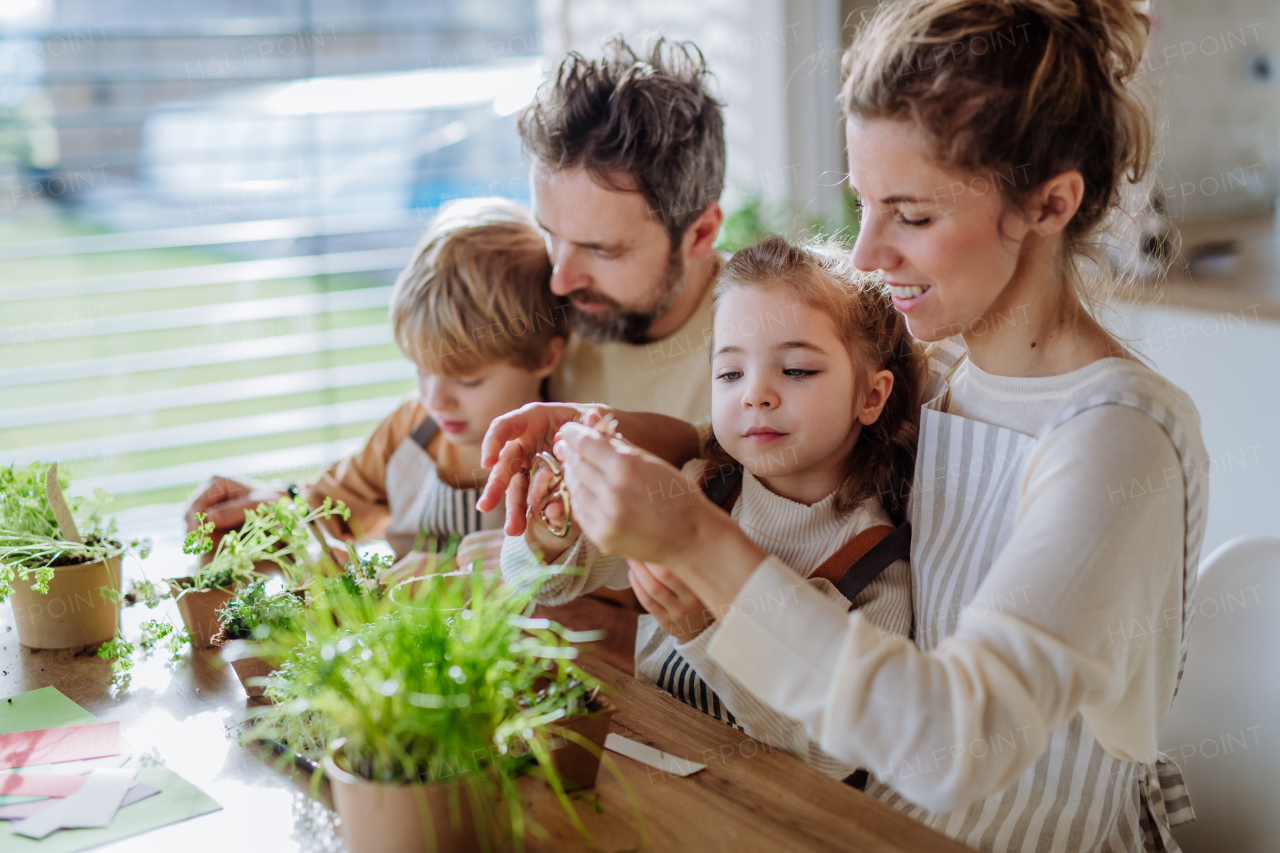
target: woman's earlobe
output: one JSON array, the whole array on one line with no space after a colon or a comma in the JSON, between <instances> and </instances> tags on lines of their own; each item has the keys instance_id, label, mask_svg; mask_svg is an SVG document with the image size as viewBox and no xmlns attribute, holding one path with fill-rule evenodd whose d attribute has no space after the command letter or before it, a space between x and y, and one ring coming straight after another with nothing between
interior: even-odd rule
<instances>
[{"instance_id":1,"label":"woman's earlobe","mask_svg":"<svg viewBox=\"0 0 1280 853\"><path fill-rule=\"evenodd\" d=\"M1078 209L1083 197L1084 184L1082 175L1076 170L1071 170L1049 178L1040 191L1042 195L1039 205L1039 215L1035 220L1035 229L1045 234L1057 233L1065 229Z\"/></svg>"}]
</instances>

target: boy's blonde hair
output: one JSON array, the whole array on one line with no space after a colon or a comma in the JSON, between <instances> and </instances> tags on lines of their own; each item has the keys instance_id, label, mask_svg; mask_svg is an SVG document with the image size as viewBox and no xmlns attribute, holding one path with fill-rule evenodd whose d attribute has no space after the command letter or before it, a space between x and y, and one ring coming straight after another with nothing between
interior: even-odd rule
<instances>
[{"instance_id":1,"label":"boy's blonde hair","mask_svg":"<svg viewBox=\"0 0 1280 853\"><path fill-rule=\"evenodd\" d=\"M506 363L532 371L544 366L552 338L568 336L567 303L550 292L551 265L545 242L532 217L515 202L500 198L478 198L453 201L442 207L415 248L413 258L397 279L391 299L390 316L397 345L423 372L452 376L464 375L485 364Z\"/></svg>"},{"instance_id":2,"label":"boy's blonde hair","mask_svg":"<svg viewBox=\"0 0 1280 853\"><path fill-rule=\"evenodd\" d=\"M864 394L865 371L889 370L893 375L893 388L877 420L863 428L843 467L843 480L836 493L835 511L844 516L869 497L877 497L895 525L905 520L914 467L924 373L923 354L908 332L904 317L894 309L887 286L878 276L857 270L848 252L832 239L795 243L773 235L735 253L726 264L713 291L713 312L733 291L745 288L790 293L797 301L829 316L855 364L856 395ZM733 462L711 433L704 443L703 456L722 466Z\"/></svg>"}]
</instances>

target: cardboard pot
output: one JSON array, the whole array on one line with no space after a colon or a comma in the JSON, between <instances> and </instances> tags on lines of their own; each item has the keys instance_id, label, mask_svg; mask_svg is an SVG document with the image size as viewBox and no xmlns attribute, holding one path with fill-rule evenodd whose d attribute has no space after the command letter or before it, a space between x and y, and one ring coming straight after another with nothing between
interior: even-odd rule
<instances>
[{"instance_id":1,"label":"cardboard pot","mask_svg":"<svg viewBox=\"0 0 1280 853\"><path fill-rule=\"evenodd\" d=\"M476 853L483 849L472 802L473 796L486 796L465 783L387 784L371 782L342 770L328 757L324 757L323 768L331 786L332 798L340 820L339 831L350 853ZM489 801L482 810L491 815L497 810L497 802ZM491 830L489 849L502 849Z\"/></svg>"},{"instance_id":2,"label":"cardboard pot","mask_svg":"<svg viewBox=\"0 0 1280 853\"><path fill-rule=\"evenodd\" d=\"M259 684L250 684L249 679L265 677L276 671L276 667L259 657L244 657L229 661L232 667L240 681L248 697L257 698L264 695L265 687ZM224 646L233 641L220 631L213 639L213 646L221 650Z\"/></svg>"},{"instance_id":3,"label":"cardboard pot","mask_svg":"<svg viewBox=\"0 0 1280 853\"><path fill-rule=\"evenodd\" d=\"M218 611L234 595L230 589L218 588L207 590L182 592L185 584L192 584L193 578L176 578L170 582L180 594L176 600L179 611L191 638L193 649L207 649L213 647L213 638L222 631Z\"/></svg>"},{"instance_id":4,"label":"cardboard pot","mask_svg":"<svg viewBox=\"0 0 1280 853\"><path fill-rule=\"evenodd\" d=\"M118 624L119 603L102 597L103 588L120 592L120 556L116 556L96 562L55 567L47 595L36 592L32 587L34 576L27 579L15 578L12 583L12 605L20 644L33 649L58 649L77 648L104 643L114 636Z\"/></svg>"},{"instance_id":5,"label":"cardboard pot","mask_svg":"<svg viewBox=\"0 0 1280 853\"><path fill-rule=\"evenodd\" d=\"M587 712L570 718L566 723L548 725L548 733L552 736L550 759L566 790L573 790L594 787L598 773L605 741L617 707L602 697L597 697L591 703ZM579 741L584 740L592 745L593 749L589 749ZM566 737L565 731L573 733L574 737Z\"/></svg>"}]
</instances>

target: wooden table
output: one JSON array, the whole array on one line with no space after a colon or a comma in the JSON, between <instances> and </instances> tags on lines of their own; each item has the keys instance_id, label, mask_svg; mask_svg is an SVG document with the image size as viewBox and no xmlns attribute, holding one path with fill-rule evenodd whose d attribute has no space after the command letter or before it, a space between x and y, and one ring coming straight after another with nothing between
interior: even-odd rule
<instances>
[{"instance_id":1,"label":"wooden table","mask_svg":"<svg viewBox=\"0 0 1280 853\"><path fill-rule=\"evenodd\" d=\"M52 685L104 721L120 721L122 735L139 752L153 756L213 797L224 809L99 849L131 853L196 853L200 851L341 851L324 786L316 800L309 796L306 774L273 770L257 750L238 747L232 728L249 703L233 672L210 651L189 652L173 664L161 653L136 665L128 688L113 687L108 665L94 657L66 652L33 652L18 645L8 604L0 606L0 698ZM614 732L709 766L688 778L671 777L614 753L608 753L633 790L645 820L651 851L873 851L879 853L951 853L968 849L785 754L775 751L601 662L589 661L586 667L616 689ZM641 840L630 802L616 778L602 767L597 787L575 801L575 807L602 850L635 849ZM535 851L589 851L542 781L526 777L520 787L528 813L547 830L546 838L529 837L528 849ZM134 608L125 612L126 635L137 637L137 623L158 613Z\"/></svg>"}]
</instances>

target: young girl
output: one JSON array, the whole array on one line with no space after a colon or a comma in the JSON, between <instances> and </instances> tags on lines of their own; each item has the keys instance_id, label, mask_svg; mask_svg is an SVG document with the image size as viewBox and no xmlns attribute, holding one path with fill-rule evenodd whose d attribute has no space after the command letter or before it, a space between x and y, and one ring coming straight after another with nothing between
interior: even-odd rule
<instances>
[{"instance_id":1,"label":"young girl","mask_svg":"<svg viewBox=\"0 0 1280 853\"><path fill-rule=\"evenodd\" d=\"M714 294L712 429L701 458L691 461L665 491L688 497L665 503L663 512L679 512L702 492L727 511L753 541L779 557L844 609L856 608L885 633L906 637L911 629L909 566L903 559L906 529L874 548L903 521L915 447L920 361L884 286L857 272L844 253L820 245L798 246L776 237L736 253L724 269ZM636 676L765 742L798 755L835 778L846 778L856 769L823 753L794 721L773 712L746 693L705 654L718 629L713 615L698 607L690 609L668 594L661 567L637 565L629 572L624 558L606 557L587 538L556 538L542 519L543 507L534 507L525 536L508 536L501 559L504 578L520 586L541 583L535 596L543 604L560 604L602 585L633 588L650 614L639 619L636 646ZM553 526L561 513L547 508Z\"/></svg>"}]
</instances>

